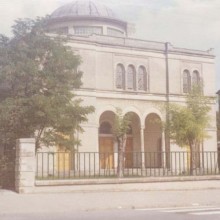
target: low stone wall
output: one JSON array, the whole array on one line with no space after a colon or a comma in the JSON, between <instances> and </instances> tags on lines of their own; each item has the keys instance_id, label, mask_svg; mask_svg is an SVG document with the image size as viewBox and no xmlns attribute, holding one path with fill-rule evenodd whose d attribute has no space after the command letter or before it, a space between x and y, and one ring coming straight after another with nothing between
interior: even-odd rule
<instances>
[{"instance_id":1,"label":"low stone wall","mask_svg":"<svg viewBox=\"0 0 220 220\"><path fill-rule=\"evenodd\" d=\"M176 177L152 177L132 178L116 178L108 179L110 178L104 179L86 179L82 180L78 179L74 180L44 180L36 181L35 183L36 187L41 187L46 186L50 187L57 186L68 186L85 185L89 185L110 184L121 184L142 183L151 183L170 182L174 182L195 181L209 181L220 180L220 175L216 176L215 175L212 175L208 176L188 176L180 177L182 176Z\"/></svg>"}]
</instances>

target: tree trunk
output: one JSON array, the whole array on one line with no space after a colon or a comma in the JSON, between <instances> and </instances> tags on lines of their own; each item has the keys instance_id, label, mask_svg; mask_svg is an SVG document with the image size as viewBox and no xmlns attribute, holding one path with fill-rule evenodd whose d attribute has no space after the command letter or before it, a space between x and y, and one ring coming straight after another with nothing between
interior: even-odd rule
<instances>
[{"instance_id":1,"label":"tree trunk","mask_svg":"<svg viewBox=\"0 0 220 220\"><path fill-rule=\"evenodd\" d=\"M190 143L190 175L193 175L193 172L196 168L196 154L195 150L196 148L196 144L192 143L191 145Z\"/></svg>"},{"instance_id":2,"label":"tree trunk","mask_svg":"<svg viewBox=\"0 0 220 220\"><path fill-rule=\"evenodd\" d=\"M124 175L124 155L126 143L126 135L124 135L120 138L118 138L118 160L117 175L118 178L122 178Z\"/></svg>"}]
</instances>

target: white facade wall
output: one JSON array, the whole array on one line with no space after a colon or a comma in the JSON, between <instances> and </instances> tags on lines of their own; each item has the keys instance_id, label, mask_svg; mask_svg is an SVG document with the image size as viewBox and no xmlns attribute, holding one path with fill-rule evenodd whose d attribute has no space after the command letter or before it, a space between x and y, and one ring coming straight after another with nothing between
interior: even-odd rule
<instances>
[{"instance_id":1,"label":"white facade wall","mask_svg":"<svg viewBox=\"0 0 220 220\"><path fill-rule=\"evenodd\" d=\"M148 167L159 168L165 167L173 169L176 175L183 175L189 167L189 151L185 148L180 148L171 139L170 148L165 145L165 133L161 130L150 130L148 119L156 115L161 121L165 121L166 117L163 106L168 100L172 103L177 103L185 106L185 95L183 91L183 71L188 70L192 78L193 71L198 71L204 87L204 95L215 98L215 69L214 56L211 51L204 51L192 50L181 48L176 48L169 43L149 41L128 38L129 24L114 17L106 17L95 7L98 10L96 14L91 9L91 5L87 5L79 7L73 3L72 14L70 14L69 5L65 6L66 10L60 9L64 14L60 16L51 18L48 29L51 33L59 33L64 27L64 35L68 26L68 41L67 45L71 47L74 53L80 55L82 62L79 68L83 73L82 81L83 85L80 89L74 92L77 96L83 100L83 104L87 106L91 105L95 107L95 112L88 115L88 122L81 125L85 132L76 134L81 142L79 146L74 147L80 154L81 159L77 157L74 162L74 169L78 171L82 170L86 171L90 165L88 161L95 165L94 170L99 169L105 169L105 162L101 157L101 139L103 136L107 138L114 137L110 134L99 134L99 129L102 122L108 122L113 126L114 114L117 108L122 109L123 113L133 112L135 115L132 122L132 134L129 135L132 140L132 150L139 153L153 151L153 156L158 151L167 153L157 158L155 164L150 164L150 157L143 154L133 158L132 165L146 171L146 175ZM217 151L216 123L216 113L215 100L209 103L211 107L210 116L210 124L207 130L209 138L205 139L200 148L201 151ZM138 87L138 78L136 75L136 90L127 89L127 70L129 65L133 65L137 75L139 66L143 66L146 70L147 76L147 89L141 91L137 89ZM119 63L125 68L125 89L116 89L116 70ZM101 27L104 32L100 35L93 34L89 35L89 31L76 36L74 32L74 27ZM113 167L117 168L117 145L115 140L113 140L112 153L109 158L113 157ZM108 28L120 31L123 37L116 37L108 36ZM209 159L200 157L200 166L208 166ZM51 172L50 167L44 165L45 173ZM63 152L64 158L62 163L70 161ZM94 157L90 157L89 152L97 152ZM217 163L217 158L212 161L212 168ZM60 165L51 162L53 169ZM169 94L167 90L167 82L169 85ZM108 149L108 143L103 145ZM40 162L44 162L44 157ZM65 167L60 166L65 171Z\"/></svg>"},{"instance_id":2,"label":"white facade wall","mask_svg":"<svg viewBox=\"0 0 220 220\"><path fill-rule=\"evenodd\" d=\"M139 49L111 44L111 45L94 43L74 42L74 40L70 42L71 47L82 57L83 62L79 69L83 71L83 85L82 90L75 92L84 99L86 105L92 104L96 109L95 113L89 115L88 123L83 125L85 132L80 135L82 143L79 151L98 151L98 138L99 118L102 113L106 111L114 111L117 107L121 108L124 112L131 111L137 112L141 122L141 127L144 128L146 116L150 113L157 113L164 121L165 117L159 106L166 101L166 65L164 53L140 48ZM215 83L214 60L212 56L205 55L181 54L180 53L174 54L168 54L169 76L170 101L184 104L183 83L183 73L184 69L189 70L191 74L195 69L199 72L204 84L204 95L215 97ZM124 65L125 70L131 63L137 71L139 66L143 65L149 75L149 90L145 92L140 91L116 90L115 77L116 67L119 63ZM213 100L212 107L210 128L207 128L211 138L204 141L204 150L216 150L216 144L215 103ZM171 144L171 151L181 150L180 148ZM138 144L137 140L134 145Z\"/></svg>"}]
</instances>

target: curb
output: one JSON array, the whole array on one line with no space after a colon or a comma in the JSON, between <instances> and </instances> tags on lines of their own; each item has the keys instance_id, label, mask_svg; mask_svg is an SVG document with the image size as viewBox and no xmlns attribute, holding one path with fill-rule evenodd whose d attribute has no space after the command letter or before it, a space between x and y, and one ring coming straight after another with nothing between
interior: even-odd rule
<instances>
[{"instance_id":1,"label":"curb","mask_svg":"<svg viewBox=\"0 0 220 220\"><path fill-rule=\"evenodd\" d=\"M220 180L220 176L187 176L183 177L155 177L137 178L133 178L113 179L93 179L73 180L40 180L35 181L35 186L65 186L84 185L92 185L111 184L118 184L137 183L153 183L170 182L174 182L193 181L205 181L210 180L208 181L215 180Z\"/></svg>"},{"instance_id":2,"label":"curb","mask_svg":"<svg viewBox=\"0 0 220 220\"><path fill-rule=\"evenodd\" d=\"M36 185L33 190L29 193L70 193L88 193L119 192L129 192L154 191L174 191L207 190L216 190L220 189L220 176L204 176L200 177L199 176L195 177L180 177L158 178L153 177L149 178L133 179L117 179L87 180L70 180L48 181L36 181Z\"/></svg>"}]
</instances>

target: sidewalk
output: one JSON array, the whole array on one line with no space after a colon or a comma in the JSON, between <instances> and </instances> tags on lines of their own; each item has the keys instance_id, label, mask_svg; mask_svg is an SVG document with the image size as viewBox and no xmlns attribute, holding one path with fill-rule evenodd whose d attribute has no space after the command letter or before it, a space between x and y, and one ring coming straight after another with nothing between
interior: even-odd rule
<instances>
[{"instance_id":1,"label":"sidewalk","mask_svg":"<svg viewBox=\"0 0 220 220\"><path fill-rule=\"evenodd\" d=\"M146 183L130 184L107 184L99 185L67 186L41 187L36 187L36 190L34 194L17 194L13 192L2 190L0 190L0 215L15 213L38 213L42 214L47 213L62 213L66 212L95 210L112 209L152 208L159 207L174 207L198 205L203 206L207 205L220 206L220 181L215 180L211 181L183 182Z\"/></svg>"},{"instance_id":2,"label":"sidewalk","mask_svg":"<svg viewBox=\"0 0 220 220\"><path fill-rule=\"evenodd\" d=\"M193 190L216 189L220 189L220 177L216 176L214 178L210 176L208 180L207 177L199 177L198 179L180 178L165 178L161 178L161 181L158 181L158 178L148 178L137 181L129 179L117 180L103 180L105 179L100 180L92 181L94 180L83 181L83 184L78 180L70 182L69 180L65 181L65 180L53 182L54 181L38 181L36 186L31 194L54 193L69 193L74 192L72 193L80 192L78 193L87 192L127 192L132 191L136 192L141 191L180 191ZM3 189L0 188L0 195L7 194L15 194L15 192ZM57 184L51 185L52 182Z\"/></svg>"}]
</instances>

